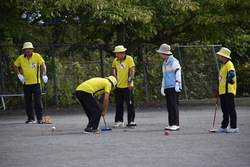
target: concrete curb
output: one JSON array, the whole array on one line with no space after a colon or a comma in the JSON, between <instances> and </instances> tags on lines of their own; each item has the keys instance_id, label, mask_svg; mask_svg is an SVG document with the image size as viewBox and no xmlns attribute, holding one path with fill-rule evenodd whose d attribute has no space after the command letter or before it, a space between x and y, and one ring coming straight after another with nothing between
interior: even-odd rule
<instances>
[{"instance_id":1,"label":"concrete curb","mask_svg":"<svg viewBox=\"0 0 250 167\"><path fill-rule=\"evenodd\" d=\"M199 100L180 100L180 107L185 106L191 106L189 107L196 106L214 106L216 102L216 99L203 99ZM136 107L159 107L166 106L165 100L161 102L154 102L140 103L136 103ZM235 98L235 106L250 106L250 97L245 97L243 98ZM220 100L219 103L218 105L220 105Z\"/></svg>"}]
</instances>

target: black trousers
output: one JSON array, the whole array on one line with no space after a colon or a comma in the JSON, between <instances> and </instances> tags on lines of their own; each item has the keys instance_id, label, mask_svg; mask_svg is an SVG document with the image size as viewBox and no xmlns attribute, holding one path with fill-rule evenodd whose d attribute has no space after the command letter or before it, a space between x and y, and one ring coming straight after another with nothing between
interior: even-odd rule
<instances>
[{"instance_id":1,"label":"black trousers","mask_svg":"<svg viewBox=\"0 0 250 167\"><path fill-rule=\"evenodd\" d=\"M166 97L165 95L166 99L166 103L168 112L168 116L169 126L175 125L179 126L179 94L181 94L177 92L176 93L175 88L168 88L164 90Z\"/></svg>"},{"instance_id":2,"label":"black trousers","mask_svg":"<svg viewBox=\"0 0 250 167\"><path fill-rule=\"evenodd\" d=\"M221 107L223 115L223 119L221 123L221 128L227 128L229 124L229 120L230 122L230 127L233 128L237 128L237 114L235 109L234 98L234 94L230 93L225 94L221 95L220 94L220 99Z\"/></svg>"},{"instance_id":3,"label":"black trousers","mask_svg":"<svg viewBox=\"0 0 250 167\"><path fill-rule=\"evenodd\" d=\"M82 91L76 91L76 96L80 102L87 116L89 121L87 127L91 128L96 129L98 128L101 116L102 110L102 109L98 102L95 98L91 93L89 93Z\"/></svg>"},{"instance_id":4,"label":"black trousers","mask_svg":"<svg viewBox=\"0 0 250 167\"><path fill-rule=\"evenodd\" d=\"M115 93L116 109L115 122L123 122L124 106L124 100L127 106L127 114L128 118L127 119L128 123L134 121L135 117L134 99L134 95L133 90L129 90L128 88L116 88Z\"/></svg>"},{"instance_id":5,"label":"black trousers","mask_svg":"<svg viewBox=\"0 0 250 167\"><path fill-rule=\"evenodd\" d=\"M24 94L26 106L26 113L29 121L30 120L35 120L34 117L33 107L32 103L33 101L32 96L34 99L34 103L35 111L37 119L38 120L42 120L43 113L42 113L41 96L41 91L40 84L33 84L31 85L23 85L24 90Z\"/></svg>"}]
</instances>

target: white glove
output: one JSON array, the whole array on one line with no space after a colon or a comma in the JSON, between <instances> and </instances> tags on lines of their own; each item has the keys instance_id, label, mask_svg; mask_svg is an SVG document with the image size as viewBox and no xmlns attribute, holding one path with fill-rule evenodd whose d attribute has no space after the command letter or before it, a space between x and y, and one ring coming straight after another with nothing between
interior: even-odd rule
<instances>
[{"instance_id":1,"label":"white glove","mask_svg":"<svg viewBox=\"0 0 250 167\"><path fill-rule=\"evenodd\" d=\"M17 75L19 79L23 84L25 81L25 77L19 73L19 74Z\"/></svg>"},{"instance_id":2,"label":"white glove","mask_svg":"<svg viewBox=\"0 0 250 167\"><path fill-rule=\"evenodd\" d=\"M48 82L48 78L47 75L42 75L42 78L45 84L46 83Z\"/></svg>"},{"instance_id":3,"label":"white glove","mask_svg":"<svg viewBox=\"0 0 250 167\"><path fill-rule=\"evenodd\" d=\"M161 87L161 93L164 97L165 96L164 89L164 87Z\"/></svg>"},{"instance_id":4,"label":"white glove","mask_svg":"<svg viewBox=\"0 0 250 167\"><path fill-rule=\"evenodd\" d=\"M176 83L175 88L176 93L177 92L181 92L180 85L180 83Z\"/></svg>"}]
</instances>

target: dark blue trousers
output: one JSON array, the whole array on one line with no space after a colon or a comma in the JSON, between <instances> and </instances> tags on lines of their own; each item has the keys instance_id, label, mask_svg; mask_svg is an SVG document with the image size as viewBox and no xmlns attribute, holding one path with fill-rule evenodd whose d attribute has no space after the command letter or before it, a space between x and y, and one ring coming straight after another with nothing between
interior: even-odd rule
<instances>
[{"instance_id":1,"label":"dark blue trousers","mask_svg":"<svg viewBox=\"0 0 250 167\"><path fill-rule=\"evenodd\" d=\"M24 94L26 106L26 113L29 121L30 120L36 120L34 119L33 104L32 106L33 99L34 97L34 103L35 111L37 119L38 120L42 120L43 113L42 113L41 96L41 91L40 84L34 84L30 85L23 85L24 90Z\"/></svg>"},{"instance_id":2,"label":"dark blue trousers","mask_svg":"<svg viewBox=\"0 0 250 167\"><path fill-rule=\"evenodd\" d=\"M166 97L165 95L166 99L166 103L168 112L168 116L169 126L175 125L179 126L179 94L181 93L177 93L175 90L175 88L168 88L164 90Z\"/></svg>"},{"instance_id":3,"label":"dark blue trousers","mask_svg":"<svg viewBox=\"0 0 250 167\"><path fill-rule=\"evenodd\" d=\"M228 94L224 94L220 95L220 99L221 107L223 115L223 119L221 123L221 128L227 128L229 124L229 120L230 122L230 127L233 128L237 128L237 114L235 109L234 98L234 94L230 93L226 93Z\"/></svg>"},{"instance_id":4,"label":"dark blue trousers","mask_svg":"<svg viewBox=\"0 0 250 167\"><path fill-rule=\"evenodd\" d=\"M98 102L95 98L91 93L89 93L82 91L76 91L76 96L81 104L87 116L89 121L87 127L94 129L97 129L99 125L100 120L102 111L102 109Z\"/></svg>"},{"instance_id":5,"label":"dark blue trousers","mask_svg":"<svg viewBox=\"0 0 250 167\"><path fill-rule=\"evenodd\" d=\"M116 88L115 93L116 109L115 122L123 122L124 106L124 100L127 106L127 114L128 118L127 119L128 123L134 121L135 117L134 99L134 95L133 90L129 90L128 88Z\"/></svg>"}]
</instances>

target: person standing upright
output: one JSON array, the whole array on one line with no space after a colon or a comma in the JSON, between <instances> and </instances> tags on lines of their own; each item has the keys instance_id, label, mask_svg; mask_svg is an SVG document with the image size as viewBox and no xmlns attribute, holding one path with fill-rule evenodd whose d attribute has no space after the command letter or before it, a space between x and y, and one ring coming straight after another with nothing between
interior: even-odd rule
<instances>
[{"instance_id":1,"label":"person standing upright","mask_svg":"<svg viewBox=\"0 0 250 167\"><path fill-rule=\"evenodd\" d=\"M32 43L30 42L25 42L22 49L25 53L18 57L14 63L13 68L16 74L20 80L23 84L24 93L26 108L26 112L28 119L25 123L35 123L35 121L32 104L32 96L34 97L34 101L35 111L38 125L43 123L43 117L41 101L41 91L40 70L42 69L43 75L42 73L42 78L45 84L46 82L47 84L48 78L46 74L46 67L44 59L42 58L40 54L32 52L34 48ZM21 67L23 75L19 72L19 67Z\"/></svg>"},{"instance_id":2,"label":"person standing upright","mask_svg":"<svg viewBox=\"0 0 250 167\"><path fill-rule=\"evenodd\" d=\"M221 62L223 63L220 70L219 75L219 92L221 107L223 115L223 119L221 123L221 127L218 131L218 132L225 133L238 133L239 131L237 127L237 114L235 108L234 97L236 94L237 81L235 68L232 62L231 63L231 58L230 56L231 52L228 48L222 47L219 52L215 53L220 57L218 57ZM230 123L230 127L228 130L229 121Z\"/></svg>"},{"instance_id":3,"label":"person standing upright","mask_svg":"<svg viewBox=\"0 0 250 167\"><path fill-rule=\"evenodd\" d=\"M111 71L112 75L116 77L118 82L117 85L115 92L116 111L115 118L115 125L112 126L115 127L124 127L124 122L123 118L124 110L124 106L123 104L125 100L127 107L127 122L128 122L127 126L130 127L134 127L136 126L135 119L134 96L133 87L134 87L133 82L135 71L135 64L133 58L125 53L126 49L123 45L119 45L117 46L116 46L114 51L115 55L116 58L113 60L112 65Z\"/></svg>"},{"instance_id":4,"label":"person standing upright","mask_svg":"<svg viewBox=\"0 0 250 167\"><path fill-rule=\"evenodd\" d=\"M166 130L170 130L175 131L180 129L179 122L179 95L181 91L181 67L179 61L175 58L170 50L171 50L170 46L166 44L162 44L157 52L159 53L159 55L164 61L162 65L162 72L163 76L162 81L161 93L166 99L167 108L168 112L168 116L169 126L165 127Z\"/></svg>"}]
</instances>

